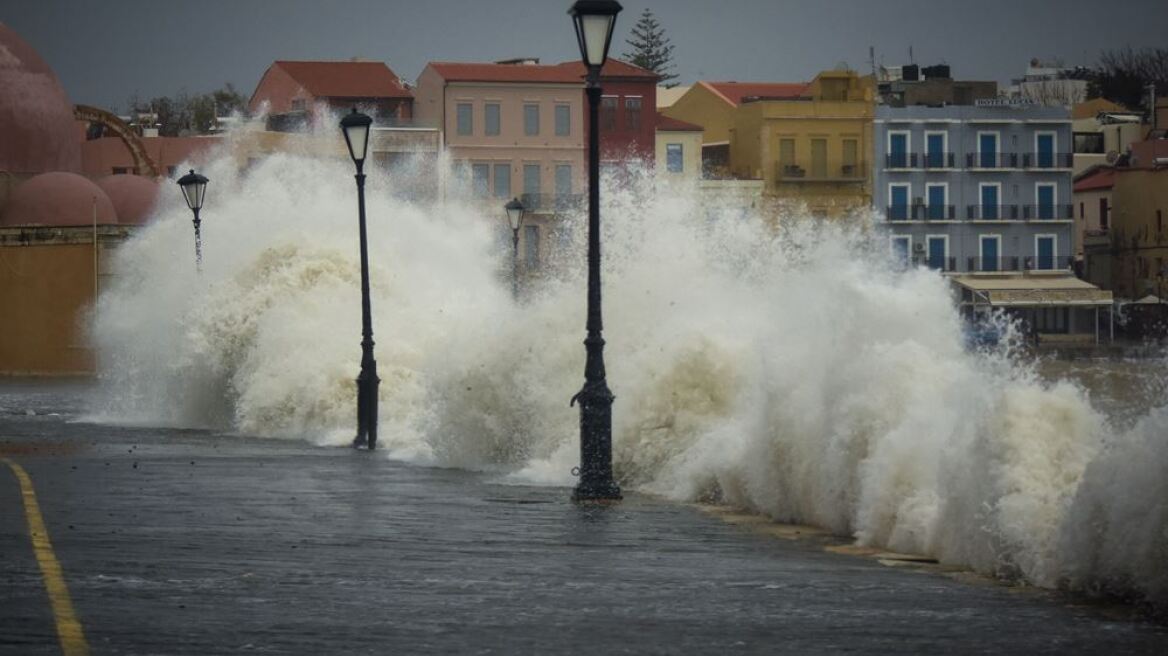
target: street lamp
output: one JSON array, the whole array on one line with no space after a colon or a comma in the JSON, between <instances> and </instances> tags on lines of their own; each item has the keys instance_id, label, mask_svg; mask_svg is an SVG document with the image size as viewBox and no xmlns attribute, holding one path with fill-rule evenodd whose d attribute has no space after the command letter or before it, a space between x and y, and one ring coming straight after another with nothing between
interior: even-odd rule
<instances>
[{"instance_id":1,"label":"street lamp","mask_svg":"<svg viewBox=\"0 0 1168 656\"><path fill-rule=\"evenodd\" d=\"M185 200L194 215L193 222L195 234L196 262L197 270L201 273L201 254L200 211L204 201L206 185L210 181L206 177L196 173L191 169L188 174L181 177L177 182L183 194Z\"/></svg>"},{"instance_id":2,"label":"street lamp","mask_svg":"<svg viewBox=\"0 0 1168 656\"><path fill-rule=\"evenodd\" d=\"M573 499L578 502L599 502L621 500L621 492L613 477L612 462L611 408L614 397L607 385L603 355L601 296L599 190L599 128L598 113L602 90L599 84L600 71L607 58L616 17L623 7L614 0L577 0L570 9L583 62L587 69L586 91L589 108L588 202L589 216L587 323L585 381L583 388L572 399L572 404L579 400L581 416L580 422L581 464L579 470L580 479L573 493Z\"/></svg>"},{"instance_id":3,"label":"street lamp","mask_svg":"<svg viewBox=\"0 0 1168 656\"><path fill-rule=\"evenodd\" d=\"M358 431L353 443L354 448L367 447L369 451L375 450L377 435L378 401L379 379L376 372L376 362L373 355L374 342L372 333L364 192L365 176L363 171L372 119L354 108L351 113L343 117L340 123L350 155L356 167L356 180L358 196L362 307L362 351L361 370L357 379L358 393L357 401Z\"/></svg>"},{"instance_id":4,"label":"street lamp","mask_svg":"<svg viewBox=\"0 0 1168 656\"><path fill-rule=\"evenodd\" d=\"M513 299L518 300L519 255L519 233L525 213L525 207L516 197L504 205L504 207L509 225L513 232L513 256L512 289Z\"/></svg>"}]
</instances>

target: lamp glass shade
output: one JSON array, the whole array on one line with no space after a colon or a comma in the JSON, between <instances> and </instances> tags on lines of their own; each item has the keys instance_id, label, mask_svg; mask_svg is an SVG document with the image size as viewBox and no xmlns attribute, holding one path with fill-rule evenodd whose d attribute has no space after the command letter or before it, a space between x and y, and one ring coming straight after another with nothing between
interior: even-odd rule
<instances>
[{"instance_id":1,"label":"lamp glass shade","mask_svg":"<svg viewBox=\"0 0 1168 656\"><path fill-rule=\"evenodd\" d=\"M590 67L601 67L606 61L611 42L611 38L616 16L622 9L621 5L614 0L578 0L568 12L573 18L583 63Z\"/></svg>"},{"instance_id":2,"label":"lamp glass shade","mask_svg":"<svg viewBox=\"0 0 1168 656\"><path fill-rule=\"evenodd\" d=\"M193 169L183 176L177 181L183 194L185 200L191 210L197 210L201 209L204 199L206 186L209 181L205 176L195 173Z\"/></svg>"},{"instance_id":3,"label":"lamp glass shade","mask_svg":"<svg viewBox=\"0 0 1168 656\"><path fill-rule=\"evenodd\" d=\"M505 205L506 214L509 224L513 231L518 230L522 223L525 211L524 205L517 199L513 199Z\"/></svg>"},{"instance_id":4,"label":"lamp glass shade","mask_svg":"<svg viewBox=\"0 0 1168 656\"><path fill-rule=\"evenodd\" d=\"M357 163L363 162L366 156L369 135L372 119L354 108L351 113L343 117L340 124L352 159Z\"/></svg>"}]
</instances>

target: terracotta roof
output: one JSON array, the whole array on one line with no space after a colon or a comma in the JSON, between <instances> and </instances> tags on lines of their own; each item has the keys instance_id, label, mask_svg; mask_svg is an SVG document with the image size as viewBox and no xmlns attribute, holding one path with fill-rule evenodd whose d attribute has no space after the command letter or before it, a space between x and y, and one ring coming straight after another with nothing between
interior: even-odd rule
<instances>
[{"instance_id":1,"label":"terracotta roof","mask_svg":"<svg viewBox=\"0 0 1168 656\"><path fill-rule=\"evenodd\" d=\"M1082 192L1096 190L1109 189L1114 186L1116 172L1114 168L1110 167L1100 167L1074 182L1073 189L1074 192Z\"/></svg>"},{"instance_id":2,"label":"terracotta roof","mask_svg":"<svg viewBox=\"0 0 1168 656\"><path fill-rule=\"evenodd\" d=\"M621 60L609 58L601 70L601 78L633 78L655 81L659 79L659 75L651 71ZM582 61L574 60L557 65L572 71L581 78L587 73Z\"/></svg>"},{"instance_id":3,"label":"terracotta roof","mask_svg":"<svg viewBox=\"0 0 1168 656\"><path fill-rule=\"evenodd\" d=\"M1101 112L1125 112L1129 110L1116 103L1103 98L1095 98L1072 106L1072 119L1076 120L1083 119L1094 118Z\"/></svg>"},{"instance_id":4,"label":"terracotta roof","mask_svg":"<svg viewBox=\"0 0 1168 656\"><path fill-rule=\"evenodd\" d=\"M282 69L314 97L357 98L413 98L412 93L404 87L396 74L384 62L336 61L276 61L273 65Z\"/></svg>"},{"instance_id":5,"label":"terracotta roof","mask_svg":"<svg viewBox=\"0 0 1168 656\"><path fill-rule=\"evenodd\" d=\"M695 131L700 132L704 130L702 126L666 116L660 112L657 112L656 127L657 131Z\"/></svg>"},{"instance_id":6,"label":"terracotta roof","mask_svg":"<svg viewBox=\"0 0 1168 656\"><path fill-rule=\"evenodd\" d=\"M448 82L501 82L577 84L581 82L581 78L571 70L562 66L530 64L502 64L488 63L430 62L427 66Z\"/></svg>"},{"instance_id":7,"label":"terracotta roof","mask_svg":"<svg viewBox=\"0 0 1168 656\"><path fill-rule=\"evenodd\" d=\"M752 97L793 99L801 96L805 91L808 85L807 83L767 83L703 81L699 83L712 91L734 106L740 105L744 98Z\"/></svg>"}]
</instances>

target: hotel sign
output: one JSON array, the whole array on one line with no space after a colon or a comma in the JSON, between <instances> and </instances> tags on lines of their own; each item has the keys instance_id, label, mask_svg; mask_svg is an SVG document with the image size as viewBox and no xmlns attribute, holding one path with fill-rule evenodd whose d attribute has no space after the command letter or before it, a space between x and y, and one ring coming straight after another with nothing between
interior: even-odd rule
<instances>
[{"instance_id":1,"label":"hotel sign","mask_svg":"<svg viewBox=\"0 0 1168 656\"><path fill-rule=\"evenodd\" d=\"M1025 98L994 98L992 99L979 99L975 100L975 106L980 107L1027 107L1036 105L1035 101Z\"/></svg>"}]
</instances>

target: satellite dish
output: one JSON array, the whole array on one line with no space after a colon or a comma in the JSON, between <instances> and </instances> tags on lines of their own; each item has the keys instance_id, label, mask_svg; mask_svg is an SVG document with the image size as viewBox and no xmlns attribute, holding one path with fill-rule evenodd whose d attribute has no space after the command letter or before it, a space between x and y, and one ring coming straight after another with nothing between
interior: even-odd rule
<instances>
[{"instance_id":1,"label":"satellite dish","mask_svg":"<svg viewBox=\"0 0 1168 656\"><path fill-rule=\"evenodd\" d=\"M1120 156L1119 152L1115 150L1112 150L1107 152L1105 159L1108 164L1114 164Z\"/></svg>"}]
</instances>

